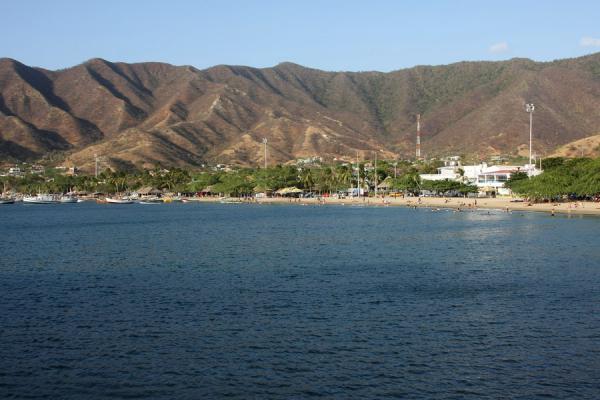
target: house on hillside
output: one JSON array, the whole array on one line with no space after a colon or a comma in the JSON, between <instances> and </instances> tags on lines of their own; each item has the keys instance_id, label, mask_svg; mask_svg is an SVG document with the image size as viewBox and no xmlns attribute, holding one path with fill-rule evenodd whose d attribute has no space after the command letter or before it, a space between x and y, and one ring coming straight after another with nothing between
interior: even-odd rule
<instances>
[{"instance_id":1,"label":"house on hillside","mask_svg":"<svg viewBox=\"0 0 600 400\"><path fill-rule=\"evenodd\" d=\"M20 167L16 166L14 167L9 168L8 172L8 176L17 177L23 177L25 174L21 169Z\"/></svg>"}]
</instances>

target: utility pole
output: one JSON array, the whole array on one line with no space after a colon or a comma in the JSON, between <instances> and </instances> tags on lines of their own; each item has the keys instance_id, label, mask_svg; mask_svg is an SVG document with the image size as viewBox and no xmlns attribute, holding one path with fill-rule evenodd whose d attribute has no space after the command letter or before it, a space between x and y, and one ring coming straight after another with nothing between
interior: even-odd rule
<instances>
[{"instance_id":1,"label":"utility pole","mask_svg":"<svg viewBox=\"0 0 600 400\"><path fill-rule=\"evenodd\" d=\"M416 147L416 159L419 160L421 159L421 145L420 126L420 114L417 114L417 128Z\"/></svg>"},{"instance_id":2,"label":"utility pole","mask_svg":"<svg viewBox=\"0 0 600 400\"><path fill-rule=\"evenodd\" d=\"M377 165L377 152L375 152L374 165L374 173L375 191L375 197L377 196L378 190L378 184Z\"/></svg>"},{"instance_id":3,"label":"utility pole","mask_svg":"<svg viewBox=\"0 0 600 400\"><path fill-rule=\"evenodd\" d=\"M356 154L357 172L357 197L360 197L360 178L359 159L359 154L357 150Z\"/></svg>"},{"instance_id":4,"label":"utility pole","mask_svg":"<svg viewBox=\"0 0 600 400\"><path fill-rule=\"evenodd\" d=\"M95 178L99 177L98 176L98 158L97 154L94 154L95 162Z\"/></svg>"},{"instance_id":5,"label":"utility pole","mask_svg":"<svg viewBox=\"0 0 600 400\"><path fill-rule=\"evenodd\" d=\"M533 113L535 108L533 103L529 103L525 105L526 112L529 113L530 118L529 131L529 166L530 164L528 176L531 176L532 154L532 119Z\"/></svg>"},{"instance_id":6,"label":"utility pole","mask_svg":"<svg viewBox=\"0 0 600 400\"><path fill-rule=\"evenodd\" d=\"M267 169L267 138L263 138L262 142L264 147L264 168Z\"/></svg>"}]
</instances>

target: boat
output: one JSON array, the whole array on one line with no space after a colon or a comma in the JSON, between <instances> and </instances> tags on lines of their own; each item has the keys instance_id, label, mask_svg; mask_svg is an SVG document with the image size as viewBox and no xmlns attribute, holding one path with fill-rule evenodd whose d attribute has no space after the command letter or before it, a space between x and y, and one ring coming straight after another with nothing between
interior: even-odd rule
<instances>
[{"instance_id":1,"label":"boat","mask_svg":"<svg viewBox=\"0 0 600 400\"><path fill-rule=\"evenodd\" d=\"M0 191L0 204L11 204L15 203L15 198L9 195L7 191L6 183L3 183L3 189L1 193Z\"/></svg>"},{"instance_id":2,"label":"boat","mask_svg":"<svg viewBox=\"0 0 600 400\"><path fill-rule=\"evenodd\" d=\"M145 205L162 204L163 202L163 200L159 198L146 198L142 199L137 203Z\"/></svg>"},{"instance_id":3,"label":"boat","mask_svg":"<svg viewBox=\"0 0 600 400\"><path fill-rule=\"evenodd\" d=\"M134 202L134 201L129 199L123 198L114 198L106 197L106 203L111 204L133 204Z\"/></svg>"},{"instance_id":4,"label":"boat","mask_svg":"<svg viewBox=\"0 0 600 400\"><path fill-rule=\"evenodd\" d=\"M164 203L173 203L182 202L182 201L181 197L177 196L170 196L168 197L164 197L163 200Z\"/></svg>"},{"instance_id":5,"label":"boat","mask_svg":"<svg viewBox=\"0 0 600 400\"><path fill-rule=\"evenodd\" d=\"M223 204L237 204L242 203L242 200L238 198L228 197L223 197L219 199L219 202Z\"/></svg>"},{"instance_id":6,"label":"boat","mask_svg":"<svg viewBox=\"0 0 600 400\"><path fill-rule=\"evenodd\" d=\"M66 195L68 196L61 196L59 200L60 203L76 203L78 202L78 198L74 196L70 196Z\"/></svg>"},{"instance_id":7,"label":"boat","mask_svg":"<svg viewBox=\"0 0 600 400\"><path fill-rule=\"evenodd\" d=\"M59 199L56 196L48 194L39 194L35 196L24 196L23 199L23 203L30 204L55 204L59 203Z\"/></svg>"}]
</instances>

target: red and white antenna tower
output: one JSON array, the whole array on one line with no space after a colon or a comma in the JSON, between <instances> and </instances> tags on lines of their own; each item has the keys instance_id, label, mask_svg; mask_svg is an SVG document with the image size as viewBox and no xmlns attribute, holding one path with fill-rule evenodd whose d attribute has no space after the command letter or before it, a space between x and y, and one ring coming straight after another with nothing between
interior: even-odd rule
<instances>
[{"instance_id":1,"label":"red and white antenna tower","mask_svg":"<svg viewBox=\"0 0 600 400\"><path fill-rule=\"evenodd\" d=\"M417 160L420 160L421 158L421 143L420 124L420 114L417 114L417 128L416 147L416 156Z\"/></svg>"}]
</instances>

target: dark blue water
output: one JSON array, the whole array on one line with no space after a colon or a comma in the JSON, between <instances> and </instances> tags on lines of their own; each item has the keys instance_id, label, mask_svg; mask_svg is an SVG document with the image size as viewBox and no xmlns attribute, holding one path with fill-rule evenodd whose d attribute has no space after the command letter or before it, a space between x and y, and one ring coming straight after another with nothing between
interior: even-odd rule
<instances>
[{"instance_id":1,"label":"dark blue water","mask_svg":"<svg viewBox=\"0 0 600 400\"><path fill-rule=\"evenodd\" d=\"M212 398L302 399L307 398L404 398L443 399L517 398L596 399L600 397L600 218L551 217L546 214L485 212L461 213L389 208L216 205L199 204L110 206L80 204L48 206L3 206L0 210L0 398L96 399L115 398L191 399Z\"/></svg>"}]
</instances>

